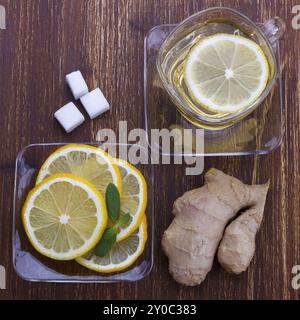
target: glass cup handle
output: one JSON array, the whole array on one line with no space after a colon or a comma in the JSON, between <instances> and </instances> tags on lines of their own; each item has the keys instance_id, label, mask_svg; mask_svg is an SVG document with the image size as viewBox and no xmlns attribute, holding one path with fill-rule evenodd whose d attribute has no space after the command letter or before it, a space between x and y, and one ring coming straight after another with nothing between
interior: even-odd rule
<instances>
[{"instance_id":1,"label":"glass cup handle","mask_svg":"<svg viewBox=\"0 0 300 320\"><path fill-rule=\"evenodd\" d=\"M274 17L274 18L268 20L264 22L261 28L267 38L271 44L273 47L281 37L283 34L285 30L285 23L282 19L278 17Z\"/></svg>"}]
</instances>

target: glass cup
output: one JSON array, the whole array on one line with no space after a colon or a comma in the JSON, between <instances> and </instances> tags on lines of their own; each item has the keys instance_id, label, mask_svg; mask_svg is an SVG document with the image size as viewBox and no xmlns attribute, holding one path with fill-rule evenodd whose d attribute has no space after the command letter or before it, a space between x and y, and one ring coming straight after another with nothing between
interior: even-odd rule
<instances>
[{"instance_id":1,"label":"glass cup","mask_svg":"<svg viewBox=\"0 0 300 320\"><path fill-rule=\"evenodd\" d=\"M229 127L245 117L256 109L263 101L269 93L275 83L279 73L279 68L275 53L276 46L277 42L282 35L285 29L285 24L280 18L276 17L258 25L242 14L230 8L217 7L204 10L191 16L179 24L167 37L160 48L157 58L156 65L163 85L165 89L181 114L190 122L196 126L211 130L217 130ZM183 67L186 57L190 50L201 38L215 34L218 33L226 33L244 36L256 42L263 51L268 61L270 69L270 75L266 86L264 90L261 94L250 106L235 113L216 113L210 111L193 101L184 83L183 76Z\"/></svg>"}]
</instances>

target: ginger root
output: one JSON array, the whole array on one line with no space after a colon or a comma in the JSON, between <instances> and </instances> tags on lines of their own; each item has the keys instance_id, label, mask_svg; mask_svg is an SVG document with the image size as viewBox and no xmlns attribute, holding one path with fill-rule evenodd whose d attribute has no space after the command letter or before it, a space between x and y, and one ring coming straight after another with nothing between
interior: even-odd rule
<instances>
[{"instance_id":1,"label":"ginger root","mask_svg":"<svg viewBox=\"0 0 300 320\"><path fill-rule=\"evenodd\" d=\"M205 182L203 187L189 191L175 201L173 209L174 219L169 227L164 233L162 241L162 247L169 260L169 270L175 280L182 284L193 286L201 283L211 269L218 246L223 236L224 230L229 221L233 219L241 209L245 209L244 213L235 221L230 224L225 232L224 239L221 243L218 254L219 261L226 270L237 273L247 268L254 254L255 242L255 235L262 219L265 200L269 185L246 185L239 180L216 169L210 169L205 175Z\"/></svg>"},{"instance_id":2,"label":"ginger root","mask_svg":"<svg viewBox=\"0 0 300 320\"><path fill-rule=\"evenodd\" d=\"M254 255L255 249L255 237L263 218L264 207L269 184L264 185L252 186L252 191L249 196L253 199L249 199L250 208L243 213L226 227L225 232L218 249L218 260L219 262L225 270L231 273L239 274L247 269Z\"/></svg>"}]
</instances>

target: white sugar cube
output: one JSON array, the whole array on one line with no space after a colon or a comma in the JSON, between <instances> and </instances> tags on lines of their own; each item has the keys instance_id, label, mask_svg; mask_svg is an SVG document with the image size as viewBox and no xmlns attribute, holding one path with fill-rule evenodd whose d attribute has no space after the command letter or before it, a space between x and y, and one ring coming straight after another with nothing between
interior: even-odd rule
<instances>
[{"instance_id":1,"label":"white sugar cube","mask_svg":"<svg viewBox=\"0 0 300 320\"><path fill-rule=\"evenodd\" d=\"M84 117L82 114L75 105L74 103L70 102L56 111L54 115L57 120L63 127L67 133L71 132L73 130L85 121Z\"/></svg>"},{"instance_id":2,"label":"white sugar cube","mask_svg":"<svg viewBox=\"0 0 300 320\"><path fill-rule=\"evenodd\" d=\"M99 88L97 88L92 91L81 97L80 100L91 119L93 119L103 113L109 110L109 104L103 94Z\"/></svg>"},{"instance_id":3,"label":"white sugar cube","mask_svg":"<svg viewBox=\"0 0 300 320\"><path fill-rule=\"evenodd\" d=\"M76 71L66 75L66 80L70 88L75 99L76 100L77 100L82 96L88 93L88 87L80 71Z\"/></svg>"}]
</instances>

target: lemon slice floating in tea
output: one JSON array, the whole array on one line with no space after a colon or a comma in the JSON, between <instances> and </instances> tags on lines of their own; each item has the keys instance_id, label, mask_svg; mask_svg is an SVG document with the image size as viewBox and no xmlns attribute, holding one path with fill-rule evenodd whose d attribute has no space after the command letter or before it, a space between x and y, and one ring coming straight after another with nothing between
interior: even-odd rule
<instances>
[{"instance_id":1,"label":"lemon slice floating in tea","mask_svg":"<svg viewBox=\"0 0 300 320\"><path fill-rule=\"evenodd\" d=\"M266 57L262 50L254 41L240 36L228 34L217 34L200 40L191 50L186 60L184 74L184 80L192 97L201 105L211 111L221 113L233 113L248 107L257 100L265 88L269 77L269 65Z\"/></svg>"},{"instance_id":2,"label":"lemon slice floating in tea","mask_svg":"<svg viewBox=\"0 0 300 320\"><path fill-rule=\"evenodd\" d=\"M114 159L109 154L97 147L87 145L73 144L69 144L58 149L48 157L42 166L39 172L36 183L40 183L44 178L56 173L71 173L86 179L96 187L96 189L104 195L107 187L109 183L114 183L120 192L121 194L122 186L122 180L118 168L114 163Z\"/></svg>"},{"instance_id":3,"label":"lemon slice floating in tea","mask_svg":"<svg viewBox=\"0 0 300 320\"><path fill-rule=\"evenodd\" d=\"M36 250L48 257L58 260L70 260L80 256L91 250L99 241L107 225L107 213L104 199L94 186L87 181L79 177L69 174L55 174L45 180L34 188L28 195L22 210L22 216L24 227L30 241Z\"/></svg>"},{"instance_id":4,"label":"lemon slice floating in tea","mask_svg":"<svg viewBox=\"0 0 300 320\"><path fill-rule=\"evenodd\" d=\"M83 256L76 259L78 263L87 268L98 272L105 273L120 271L125 269L132 265L144 251L146 240L147 242L147 223L145 215L137 230L127 238L119 242L116 242L106 256L102 257L99 257L95 255L93 250Z\"/></svg>"},{"instance_id":5,"label":"lemon slice floating in tea","mask_svg":"<svg viewBox=\"0 0 300 320\"><path fill-rule=\"evenodd\" d=\"M129 163L125 161L120 159L116 159L114 163L118 166L122 179L122 190L123 192L121 196L121 215L124 214L129 213L131 217L130 223L129 223L124 227L122 228L117 236L117 241L120 241L126 238L134 232L138 227L144 215L147 203L147 186L144 178L140 171Z\"/></svg>"}]
</instances>

